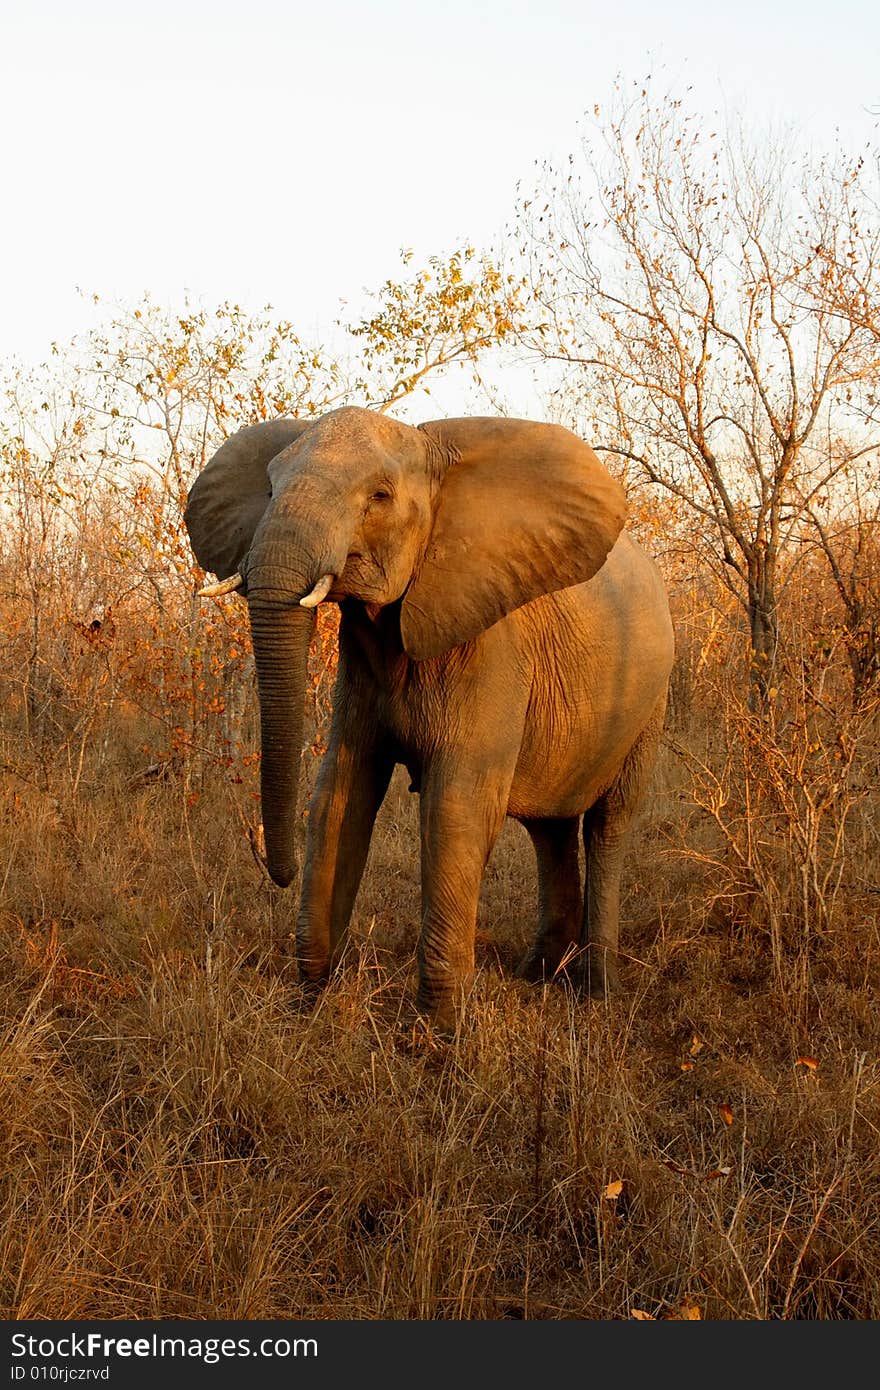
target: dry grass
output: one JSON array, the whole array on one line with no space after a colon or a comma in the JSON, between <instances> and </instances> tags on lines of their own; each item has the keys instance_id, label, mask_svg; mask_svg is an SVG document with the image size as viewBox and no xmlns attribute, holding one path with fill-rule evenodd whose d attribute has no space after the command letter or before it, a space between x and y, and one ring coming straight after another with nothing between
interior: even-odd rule
<instances>
[{"instance_id":1,"label":"dry grass","mask_svg":"<svg viewBox=\"0 0 880 1390\"><path fill-rule=\"evenodd\" d=\"M605 1005L518 983L511 973L534 928L534 862L525 832L508 825L485 875L477 953L479 968L465 1026L452 1044L430 1036L412 1013L419 890L415 800L397 778L382 812L356 913L350 961L314 1006L299 990L289 948L297 892L271 888L251 848L258 814L257 722L245 605L202 605L181 507L219 425L320 408L341 386L293 336L231 308L169 320L148 303L90 340L65 377L10 377L0 452L0 1112L0 1317L620 1318L877 1318L880 1314L880 929L880 757L876 500L868 486L829 521L824 556L796 535L780 586L780 646L771 705L758 717L744 705L742 612L695 548L692 515L670 500L634 493L633 522L653 552L663 549L678 643L666 746L627 866L623 907L626 995ZM322 605L307 699L318 748L326 727L334 656L333 605Z\"/></svg>"},{"instance_id":2,"label":"dry grass","mask_svg":"<svg viewBox=\"0 0 880 1390\"><path fill-rule=\"evenodd\" d=\"M630 1316L738 1318L875 1318L880 1316L880 1071L875 993L880 967L876 906L860 864L843 876L833 918L810 938L809 960L762 924L754 900L747 915L725 910L720 839L693 802L685 765L667 749L626 871L626 996L607 1004L575 1001L559 986L536 990L510 977L532 927L535 876L530 845L520 828L509 824L486 872L478 947L479 971L466 1024L453 1044L431 1038L411 1009L418 895L415 801L396 778L378 825L347 966L313 1008L299 992L288 947L295 896L268 887L251 854L239 808L253 815L253 782L231 787L218 772L195 801L183 777L132 787L121 769L98 780L6 775L2 800L3 878L0 959L0 1313L7 1318L613 1318ZM875 844L869 816L859 831Z\"/></svg>"}]
</instances>

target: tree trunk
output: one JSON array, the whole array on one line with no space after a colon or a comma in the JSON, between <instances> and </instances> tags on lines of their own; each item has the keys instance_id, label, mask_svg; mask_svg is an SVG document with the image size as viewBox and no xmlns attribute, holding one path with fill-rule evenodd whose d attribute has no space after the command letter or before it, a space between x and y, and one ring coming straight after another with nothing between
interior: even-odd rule
<instances>
[{"instance_id":1,"label":"tree trunk","mask_svg":"<svg viewBox=\"0 0 880 1390\"><path fill-rule=\"evenodd\" d=\"M756 582L749 583L748 610L750 629L749 708L756 712L766 706L773 685L779 636L778 615L772 572L767 568L762 567Z\"/></svg>"}]
</instances>

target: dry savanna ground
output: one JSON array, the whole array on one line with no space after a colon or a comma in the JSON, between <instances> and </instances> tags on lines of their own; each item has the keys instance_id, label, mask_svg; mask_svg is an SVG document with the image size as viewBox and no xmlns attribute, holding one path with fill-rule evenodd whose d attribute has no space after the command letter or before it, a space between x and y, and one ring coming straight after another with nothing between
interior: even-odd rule
<instances>
[{"instance_id":1,"label":"dry savanna ground","mask_svg":"<svg viewBox=\"0 0 880 1390\"><path fill-rule=\"evenodd\" d=\"M511 977L534 923L535 876L531 843L509 822L486 871L477 944L478 973L466 1022L452 1043L426 1033L412 1011L418 904L416 801L399 776L383 808L357 907L349 963L314 1005L299 989L289 946L296 895L270 886L250 843L258 814L255 765L173 756L150 765L136 704L119 696L99 717L94 699L36 727L37 701L9 699L3 736L0 1045L0 1312L7 1318L577 1318L860 1319L880 1317L880 1074L878 1038L876 715L845 713L845 686L825 735L793 693L783 713L755 716L733 698L736 654L682 631L667 743L627 861L623 904L626 994L607 1003L575 1000L558 984L534 988ZM87 692L96 649L83 639L65 674ZM255 736L250 693L243 739Z\"/></svg>"}]
</instances>

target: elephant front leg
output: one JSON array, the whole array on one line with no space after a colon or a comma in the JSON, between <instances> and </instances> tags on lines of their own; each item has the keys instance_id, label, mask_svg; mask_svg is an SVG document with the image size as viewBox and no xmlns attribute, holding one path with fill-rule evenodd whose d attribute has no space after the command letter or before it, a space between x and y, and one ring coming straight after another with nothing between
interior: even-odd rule
<instances>
[{"instance_id":1,"label":"elephant front leg","mask_svg":"<svg viewBox=\"0 0 880 1390\"><path fill-rule=\"evenodd\" d=\"M539 925L535 942L517 970L519 976L532 982L547 981L554 977L566 959L576 953L580 935L583 907L579 860L579 817L557 819L533 819L522 821L534 844L537 862Z\"/></svg>"},{"instance_id":2,"label":"elephant front leg","mask_svg":"<svg viewBox=\"0 0 880 1390\"><path fill-rule=\"evenodd\" d=\"M481 784L475 779L450 785L442 776L427 777L421 796L422 920L418 949L419 981L417 1007L442 1029L451 1030L474 971L474 943L479 895L483 872L506 815L507 786Z\"/></svg>"},{"instance_id":3,"label":"elephant front leg","mask_svg":"<svg viewBox=\"0 0 880 1390\"><path fill-rule=\"evenodd\" d=\"M331 744L320 769L310 806L300 909L297 930L297 957L302 980L315 984L324 982L341 956L354 903L367 858L374 821L386 793L393 767L393 757L381 748L358 749L343 741L338 747Z\"/></svg>"}]
</instances>

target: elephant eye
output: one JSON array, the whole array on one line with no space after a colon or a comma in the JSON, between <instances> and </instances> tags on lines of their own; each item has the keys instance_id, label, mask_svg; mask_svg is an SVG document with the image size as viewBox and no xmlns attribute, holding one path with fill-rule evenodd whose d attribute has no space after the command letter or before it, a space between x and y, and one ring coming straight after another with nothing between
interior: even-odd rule
<instances>
[{"instance_id":1,"label":"elephant eye","mask_svg":"<svg viewBox=\"0 0 880 1390\"><path fill-rule=\"evenodd\" d=\"M371 495L369 500L372 502L384 502L392 500L392 493L386 488L377 488Z\"/></svg>"}]
</instances>

